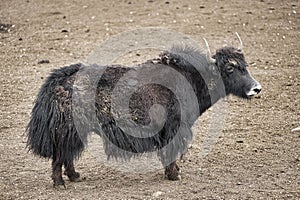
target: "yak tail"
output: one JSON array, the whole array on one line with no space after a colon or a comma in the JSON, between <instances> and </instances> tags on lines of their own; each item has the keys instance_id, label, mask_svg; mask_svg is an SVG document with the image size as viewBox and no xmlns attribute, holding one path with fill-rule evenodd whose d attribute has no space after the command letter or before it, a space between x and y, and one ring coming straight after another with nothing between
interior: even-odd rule
<instances>
[{"instance_id":1,"label":"yak tail","mask_svg":"<svg viewBox=\"0 0 300 200\"><path fill-rule=\"evenodd\" d=\"M70 128L70 124L73 124L72 120L67 123L66 113L61 111L59 102L60 100L58 95L57 97L57 88L62 88L67 91L67 93L71 95L72 91L72 85L68 81L68 77L77 72L80 68L82 64L76 64L51 71L53 72L50 75L42 86L35 101L35 104L32 110L30 120L26 130L27 134L27 148L35 154L47 158L51 158L58 147L57 145L66 143L66 141L57 141L66 139L64 140L70 139L70 137L74 136L74 132L76 132L73 127ZM64 138L67 134L69 138ZM66 98L71 98L70 96ZM68 128L65 127L69 126Z\"/></svg>"}]
</instances>

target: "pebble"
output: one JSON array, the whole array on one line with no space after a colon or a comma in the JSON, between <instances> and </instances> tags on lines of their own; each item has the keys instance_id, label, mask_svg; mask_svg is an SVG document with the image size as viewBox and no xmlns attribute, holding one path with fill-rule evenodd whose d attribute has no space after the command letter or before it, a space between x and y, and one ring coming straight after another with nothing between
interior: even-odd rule
<instances>
[{"instance_id":1,"label":"pebble","mask_svg":"<svg viewBox=\"0 0 300 200\"><path fill-rule=\"evenodd\" d=\"M47 59L43 59L43 60L38 61L38 64L50 63L51 62Z\"/></svg>"},{"instance_id":2,"label":"pebble","mask_svg":"<svg viewBox=\"0 0 300 200\"><path fill-rule=\"evenodd\" d=\"M153 197L158 197L162 195L164 193L160 191L158 191L152 194Z\"/></svg>"}]
</instances>

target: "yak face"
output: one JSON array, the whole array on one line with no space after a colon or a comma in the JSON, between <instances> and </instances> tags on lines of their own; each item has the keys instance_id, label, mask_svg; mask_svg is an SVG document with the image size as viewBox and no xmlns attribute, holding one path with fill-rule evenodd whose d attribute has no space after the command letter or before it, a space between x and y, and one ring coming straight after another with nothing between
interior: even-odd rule
<instances>
[{"instance_id":1,"label":"yak face","mask_svg":"<svg viewBox=\"0 0 300 200\"><path fill-rule=\"evenodd\" d=\"M220 72L224 83L226 94L232 94L242 98L249 98L257 94L261 91L262 87L250 74L247 69L248 65L241 50L231 47L225 47L220 49L219 49L213 57L216 61L216 64Z\"/></svg>"}]
</instances>

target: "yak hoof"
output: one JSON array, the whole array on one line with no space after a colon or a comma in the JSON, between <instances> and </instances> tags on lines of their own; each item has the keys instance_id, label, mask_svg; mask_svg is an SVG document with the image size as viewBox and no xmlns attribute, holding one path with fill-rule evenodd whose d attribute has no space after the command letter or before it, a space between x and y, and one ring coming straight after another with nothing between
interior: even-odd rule
<instances>
[{"instance_id":1,"label":"yak hoof","mask_svg":"<svg viewBox=\"0 0 300 200\"><path fill-rule=\"evenodd\" d=\"M179 174L181 170L180 170L179 166L175 163L174 163L170 165L165 168L165 177L169 180L175 181L177 180L181 180L181 178Z\"/></svg>"},{"instance_id":2,"label":"yak hoof","mask_svg":"<svg viewBox=\"0 0 300 200\"><path fill-rule=\"evenodd\" d=\"M175 181L181 180L181 176L177 174L178 175L167 175L166 177L168 180Z\"/></svg>"},{"instance_id":3,"label":"yak hoof","mask_svg":"<svg viewBox=\"0 0 300 200\"><path fill-rule=\"evenodd\" d=\"M71 182L76 182L80 180L80 173L76 172L71 175L69 176L68 177Z\"/></svg>"},{"instance_id":4,"label":"yak hoof","mask_svg":"<svg viewBox=\"0 0 300 200\"><path fill-rule=\"evenodd\" d=\"M53 187L55 188L59 187L58 188L61 186L65 187L63 188L66 189L65 181L61 178L62 179L54 180Z\"/></svg>"},{"instance_id":5,"label":"yak hoof","mask_svg":"<svg viewBox=\"0 0 300 200\"><path fill-rule=\"evenodd\" d=\"M69 180L72 182L76 182L80 180L80 173L76 172L73 172L69 173L66 171L63 173L68 176Z\"/></svg>"},{"instance_id":6,"label":"yak hoof","mask_svg":"<svg viewBox=\"0 0 300 200\"><path fill-rule=\"evenodd\" d=\"M171 172L172 173L168 172L164 175L166 175L166 179L173 181L181 180L181 176L180 176L178 171L173 171Z\"/></svg>"}]
</instances>

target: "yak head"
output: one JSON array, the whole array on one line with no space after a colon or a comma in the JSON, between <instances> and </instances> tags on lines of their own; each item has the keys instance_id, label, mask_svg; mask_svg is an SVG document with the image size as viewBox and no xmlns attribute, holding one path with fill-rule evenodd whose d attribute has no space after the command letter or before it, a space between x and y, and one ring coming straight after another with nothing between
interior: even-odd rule
<instances>
[{"instance_id":1,"label":"yak head","mask_svg":"<svg viewBox=\"0 0 300 200\"><path fill-rule=\"evenodd\" d=\"M217 50L215 55L208 57L210 62L216 65L224 84L225 88L226 95L232 94L239 97L244 98L249 98L259 93L262 88L259 82L254 79L251 75L247 69L248 65L245 59L244 55L242 51L242 43L240 38L238 34L237 35L240 41L240 45L238 48L230 47L224 47ZM208 49L209 49L208 45L206 42ZM210 54L210 50L209 52L208 56Z\"/></svg>"}]
</instances>

